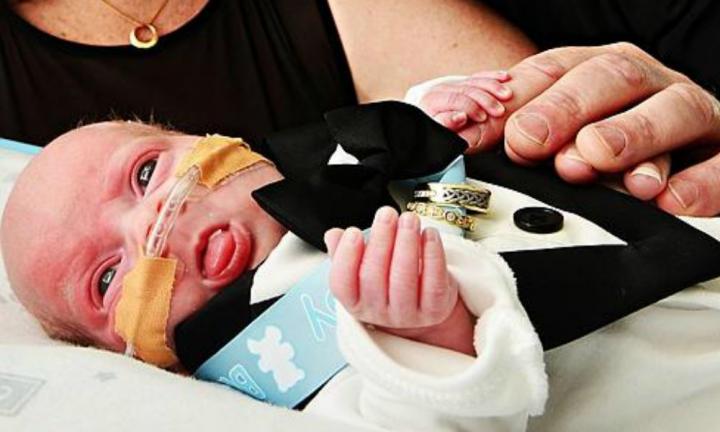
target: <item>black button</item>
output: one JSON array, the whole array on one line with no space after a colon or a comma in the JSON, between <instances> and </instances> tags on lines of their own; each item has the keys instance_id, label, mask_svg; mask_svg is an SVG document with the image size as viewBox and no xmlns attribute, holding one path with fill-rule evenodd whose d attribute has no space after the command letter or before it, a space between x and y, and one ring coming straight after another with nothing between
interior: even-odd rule
<instances>
[{"instance_id":1,"label":"black button","mask_svg":"<svg viewBox=\"0 0 720 432\"><path fill-rule=\"evenodd\" d=\"M562 229L564 219L563 215L559 212L550 208L544 207L525 207L515 212L513 216L514 222L517 227L528 232L544 234L557 232Z\"/></svg>"}]
</instances>

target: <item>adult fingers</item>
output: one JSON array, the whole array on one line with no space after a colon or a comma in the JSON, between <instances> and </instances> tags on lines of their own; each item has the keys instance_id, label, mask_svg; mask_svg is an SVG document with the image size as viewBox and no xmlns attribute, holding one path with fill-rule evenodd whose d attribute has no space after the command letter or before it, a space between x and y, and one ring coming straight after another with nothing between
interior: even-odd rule
<instances>
[{"instance_id":1,"label":"adult fingers","mask_svg":"<svg viewBox=\"0 0 720 432\"><path fill-rule=\"evenodd\" d=\"M667 189L657 197L657 202L660 207L672 214L698 216L714 216L720 213L720 153L704 162L686 169L672 176L669 181Z\"/></svg>"},{"instance_id":2,"label":"adult fingers","mask_svg":"<svg viewBox=\"0 0 720 432\"><path fill-rule=\"evenodd\" d=\"M595 169L605 172L618 172L626 170L645 160L702 139L714 141L720 139L720 105L717 100L699 86L691 83L675 83L626 112L614 116L581 129L576 138L577 147L580 153Z\"/></svg>"},{"instance_id":3,"label":"adult fingers","mask_svg":"<svg viewBox=\"0 0 720 432\"><path fill-rule=\"evenodd\" d=\"M670 168L670 154L663 154L638 165L633 169L626 172L624 176L624 184L630 194L642 200L649 200L654 198L665 189ZM560 177L571 183L580 184L592 182L598 179L599 174L578 152L573 142L558 153L555 158L555 167Z\"/></svg>"},{"instance_id":4,"label":"adult fingers","mask_svg":"<svg viewBox=\"0 0 720 432\"><path fill-rule=\"evenodd\" d=\"M514 97L503 104L509 114L521 108L549 88L575 66L609 48L606 47L565 47L546 51L530 57L517 64L508 72L511 79L505 85L511 89ZM503 137L507 117L507 113L505 118L499 119L491 119L483 125L484 130L482 140L477 147L477 150L489 149Z\"/></svg>"},{"instance_id":5,"label":"adult fingers","mask_svg":"<svg viewBox=\"0 0 720 432\"><path fill-rule=\"evenodd\" d=\"M556 156L554 161L556 170L560 177L570 183L580 184L587 183L597 180L599 174L580 154L577 149L574 140L560 151Z\"/></svg>"},{"instance_id":6,"label":"adult fingers","mask_svg":"<svg viewBox=\"0 0 720 432\"><path fill-rule=\"evenodd\" d=\"M654 198L660 194L666 187L671 165L671 159L669 154L663 154L640 164L633 169L625 173L624 178L624 184L630 194L642 200L649 200Z\"/></svg>"},{"instance_id":7,"label":"adult fingers","mask_svg":"<svg viewBox=\"0 0 720 432\"><path fill-rule=\"evenodd\" d=\"M509 76L513 78L505 84L512 90L513 98L504 103L507 112L504 118L498 119L491 118L483 126L482 138L470 152L474 152L488 149L495 145L507 132L512 136L512 131L505 131L511 127L511 122L506 122L508 114L517 111L522 111L527 104L547 90L576 66L598 55L609 52L641 51L631 45L622 43L621 44L593 47L566 47L548 50L525 59L509 70ZM506 139L505 146L506 151L513 161L528 165L533 159L524 157L520 154L512 150L511 142Z\"/></svg>"},{"instance_id":8,"label":"adult fingers","mask_svg":"<svg viewBox=\"0 0 720 432\"><path fill-rule=\"evenodd\" d=\"M485 129L484 125L481 123L473 123L468 125L455 132L462 138L467 142L468 146L466 153L470 154L474 153L482 148L483 136Z\"/></svg>"},{"instance_id":9,"label":"adult fingers","mask_svg":"<svg viewBox=\"0 0 720 432\"><path fill-rule=\"evenodd\" d=\"M574 138L582 127L596 120L618 111L631 103L644 99L670 84L671 75L665 73L665 68L651 64L639 55L633 55L620 52L609 51L592 57L577 65L564 74L559 80L511 116L506 127L506 140L516 153L526 159L541 160L553 155Z\"/></svg>"}]
</instances>

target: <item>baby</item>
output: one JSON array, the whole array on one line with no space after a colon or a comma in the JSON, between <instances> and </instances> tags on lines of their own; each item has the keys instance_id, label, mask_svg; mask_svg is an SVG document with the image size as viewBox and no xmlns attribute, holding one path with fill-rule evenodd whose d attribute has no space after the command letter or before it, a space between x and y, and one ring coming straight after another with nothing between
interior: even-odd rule
<instances>
[{"instance_id":1,"label":"baby","mask_svg":"<svg viewBox=\"0 0 720 432\"><path fill-rule=\"evenodd\" d=\"M124 344L112 330L114 307L120 295L120 281L135 261L135 255L155 217L157 207L172 183L174 167L199 138L138 123L110 122L80 127L57 138L38 155L18 180L3 216L2 245L11 284L19 298L53 336L122 352ZM432 334L435 342L468 354L473 351L466 338L470 321L461 300L457 301L457 287L444 269L442 247L435 229L426 229L421 236L418 218L410 212L399 217L391 208L379 209L366 249L360 250L359 229L329 231L327 237L330 253L337 251L330 285L340 301L365 322L423 339ZM167 248L180 259L182 276L177 279L169 330L243 272L262 263L286 230L255 203L250 193L283 177L270 163L260 163L188 209L173 232ZM475 124L505 112L498 100L507 100L512 93L501 83L509 78L502 72L487 72L460 82L439 86L422 108L434 106L435 119L453 130L470 133ZM230 245L231 255L205 249L209 239ZM432 283L432 298L413 298L418 285ZM348 279L357 277L362 262L361 287L348 284ZM386 301L388 293L402 292L406 297ZM411 264L422 257L423 269ZM419 304L418 310L406 309L406 304ZM378 274L388 275L387 281L376 280ZM445 97L445 108L435 99ZM443 335L434 334L441 327Z\"/></svg>"},{"instance_id":2,"label":"baby","mask_svg":"<svg viewBox=\"0 0 720 432\"><path fill-rule=\"evenodd\" d=\"M200 138L134 122L106 122L77 128L55 139L34 159L18 179L3 214L0 236L8 278L19 299L53 337L121 352L128 346L116 329L117 308L124 294L123 279L141 260L143 245L176 178L174 174L181 160L194 149ZM385 207L378 209L366 241L358 228L327 230L324 240L332 260L329 285L336 299L353 318L388 334L475 357L477 344L475 331L478 309L466 296L467 285L448 269L445 249L437 228L422 228L419 216ZM288 232L283 223L258 204L251 193L283 179L284 175L274 164L257 155L257 160L210 191L192 195L184 204L164 247L164 256L177 262L165 336L168 348L174 349L174 329L235 279L264 263ZM502 116L504 110L500 102L512 96L503 82L509 78L504 73L487 73L438 87L426 103L437 121L472 141L473 126L491 116ZM473 413L453 408L436 418L459 415L457 422L465 427L495 416L487 413ZM511 424L520 424L531 409L523 405L511 412ZM394 427L413 423L407 419L384 420L384 426ZM454 361L452 370L468 361Z\"/></svg>"}]
</instances>

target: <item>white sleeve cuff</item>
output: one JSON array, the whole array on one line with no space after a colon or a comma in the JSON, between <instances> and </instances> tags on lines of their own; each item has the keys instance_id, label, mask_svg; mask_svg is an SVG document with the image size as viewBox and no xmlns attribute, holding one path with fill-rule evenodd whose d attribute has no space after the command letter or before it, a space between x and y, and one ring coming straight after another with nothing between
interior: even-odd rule
<instances>
[{"instance_id":1,"label":"white sleeve cuff","mask_svg":"<svg viewBox=\"0 0 720 432\"><path fill-rule=\"evenodd\" d=\"M382 389L384 399L388 394L408 404L441 414L468 417L493 417L523 414L537 415L542 414L548 391L541 343L519 301L512 272L499 255L489 252L480 245L458 237L448 236L443 238L449 269L461 287L461 294L469 310L478 317L475 327L474 343L477 354L475 358L442 348L427 345L368 329L338 306L338 341L346 359L363 377L368 388Z\"/></svg>"}]
</instances>

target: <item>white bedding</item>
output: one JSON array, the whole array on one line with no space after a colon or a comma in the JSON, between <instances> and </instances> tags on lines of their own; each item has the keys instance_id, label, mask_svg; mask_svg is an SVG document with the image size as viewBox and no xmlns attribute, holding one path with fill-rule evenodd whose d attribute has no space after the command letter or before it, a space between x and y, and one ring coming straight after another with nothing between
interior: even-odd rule
<instances>
[{"instance_id":1,"label":"white bedding","mask_svg":"<svg viewBox=\"0 0 720 432\"><path fill-rule=\"evenodd\" d=\"M175 375L121 356L92 349L74 347L49 340L12 295L2 268L0 266L0 431L66 430L70 431L183 430L293 430L359 430L338 422L262 404L222 387ZM720 329L720 285L716 281L692 288L576 342L552 351L546 355L550 377L550 400L545 415L532 421L529 427L530 432L593 431L708 431L720 429ZM0 150L0 210L17 174L29 157Z\"/></svg>"},{"instance_id":2,"label":"white bedding","mask_svg":"<svg viewBox=\"0 0 720 432\"><path fill-rule=\"evenodd\" d=\"M0 431L88 431L167 430L180 431L223 430L263 431L274 430L353 431L360 430L338 422L311 415L273 407L250 399L223 387L172 374L118 355L94 349L69 346L49 339L36 322L17 301L11 291L0 259ZM14 179L28 160L29 156L0 149L0 209L3 208Z\"/></svg>"}]
</instances>

